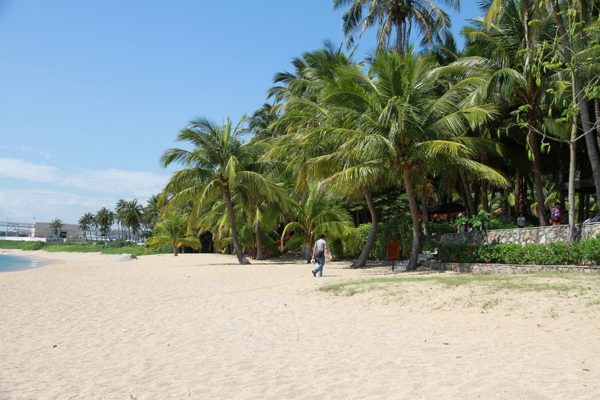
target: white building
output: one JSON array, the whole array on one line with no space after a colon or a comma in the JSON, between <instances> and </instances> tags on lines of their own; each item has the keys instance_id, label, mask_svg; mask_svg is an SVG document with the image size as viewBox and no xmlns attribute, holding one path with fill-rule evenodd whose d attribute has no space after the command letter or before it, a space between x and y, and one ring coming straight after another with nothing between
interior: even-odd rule
<instances>
[{"instance_id":1,"label":"white building","mask_svg":"<svg viewBox=\"0 0 600 400\"><path fill-rule=\"evenodd\" d=\"M60 231L56 234L51 227L51 223L47 222L23 223L6 221L0 221L0 240L46 241L52 241L69 239L78 240L90 240L94 241L110 239L127 238L126 232L117 229L113 229L109 232L108 237L103 236L96 230L83 232L77 224L62 224Z\"/></svg>"}]
</instances>

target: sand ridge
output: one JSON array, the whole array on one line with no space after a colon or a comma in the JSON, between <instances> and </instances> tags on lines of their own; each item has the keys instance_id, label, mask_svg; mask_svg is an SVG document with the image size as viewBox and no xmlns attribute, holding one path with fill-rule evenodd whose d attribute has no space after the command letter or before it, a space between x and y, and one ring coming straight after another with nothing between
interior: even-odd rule
<instances>
[{"instance_id":1,"label":"sand ridge","mask_svg":"<svg viewBox=\"0 0 600 400\"><path fill-rule=\"evenodd\" d=\"M422 285L405 285L402 299L389 298L376 291L349 296L339 296L318 290L325 284L391 274L386 267L353 270L344 262L326 263L323 279L311 276L311 266L296 260L268 260L240 266L234 256L209 254L153 255L126 262L113 262L115 255L65 253L17 252L58 261L39 269L0 274L0 399L373 399L600 399L600 324L597 308L577 309L563 299L552 305L540 294L523 294L520 307L502 306L489 309L452 303L453 293Z\"/></svg>"}]
</instances>

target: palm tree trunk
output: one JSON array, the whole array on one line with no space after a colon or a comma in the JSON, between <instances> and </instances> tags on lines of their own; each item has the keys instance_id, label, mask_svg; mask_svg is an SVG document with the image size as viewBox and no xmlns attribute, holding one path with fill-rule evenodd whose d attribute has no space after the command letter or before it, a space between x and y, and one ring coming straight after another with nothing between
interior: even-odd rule
<instances>
[{"instance_id":1,"label":"palm tree trunk","mask_svg":"<svg viewBox=\"0 0 600 400\"><path fill-rule=\"evenodd\" d=\"M564 150L565 144L561 142L558 147L559 155L559 164L558 179L559 201L564 208L565 202L565 192L560 188L568 181L568 166L565 165L563 154L564 154Z\"/></svg>"},{"instance_id":2,"label":"palm tree trunk","mask_svg":"<svg viewBox=\"0 0 600 400\"><path fill-rule=\"evenodd\" d=\"M424 186L423 188L421 198L421 207L423 218L422 216L423 224L423 233L425 236L428 235L427 227L428 221L429 223L428 216L427 207L426 190Z\"/></svg>"},{"instance_id":3,"label":"palm tree trunk","mask_svg":"<svg viewBox=\"0 0 600 400\"><path fill-rule=\"evenodd\" d=\"M515 196L514 210L516 215L520 215L521 212L525 212L521 208L521 179L520 172L517 168L515 175L514 186L514 198Z\"/></svg>"},{"instance_id":4,"label":"palm tree trunk","mask_svg":"<svg viewBox=\"0 0 600 400\"><path fill-rule=\"evenodd\" d=\"M594 100L595 109L596 123L596 129L598 146L600 147L600 99L596 98Z\"/></svg>"},{"instance_id":5,"label":"palm tree trunk","mask_svg":"<svg viewBox=\"0 0 600 400\"><path fill-rule=\"evenodd\" d=\"M485 212L488 213L490 212L489 204L488 191L488 181L484 178L481 183L481 193L482 207Z\"/></svg>"},{"instance_id":6,"label":"palm tree trunk","mask_svg":"<svg viewBox=\"0 0 600 400\"><path fill-rule=\"evenodd\" d=\"M475 205L469 184L465 174L463 170L460 170L459 173L460 178L468 205L469 209L469 213L473 216L477 214L476 206Z\"/></svg>"},{"instance_id":7,"label":"palm tree trunk","mask_svg":"<svg viewBox=\"0 0 600 400\"><path fill-rule=\"evenodd\" d=\"M396 27L397 29L397 51L400 56L400 57L404 58L405 56L405 42L403 24L401 23Z\"/></svg>"},{"instance_id":8,"label":"palm tree trunk","mask_svg":"<svg viewBox=\"0 0 600 400\"><path fill-rule=\"evenodd\" d=\"M226 187L223 193L230 222L231 231L232 237L233 247L237 257L240 264L250 264L250 263L243 254L240 246L238 241L237 228L234 211L231 199L231 194Z\"/></svg>"},{"instance_id":9,"label":"palm tree trunk","mask_svg":"<svg viewBox=\"0 0 600 400\"><path fill-rule=\"evenodd\" d=\"M265 259L264 258L262 246L261 235L260 222L257 221L255 225L255 233L256 253L256 259L259 260Z\"/></svg>"},{"instance_id":10,"label":"palm tree trunk","mask_svg":"<svg viewBox=\"0 0 600 400\"><path fill-rule=\"evenodd\" d=\"M312 258L313 245L312 240L312 227L311 225L311 229L307 230L305 234L305 237L306 245L304 249L304 256L306 260L307 263L311 263L310 262Z\"/></svg>"},{"instance_id":11,"label":"palm tree trunk","mask_svg":"<svg viewBox=\"0 0 600 400\"><path fill-rule=\"evenodd\" d=\"M530 129L529 136L529 142L533 155L533 161L534 175L536 194L537 205L540 223L541 226L547 226L548 222L545 209L545 198L543 188L541 169L541 161L540 163L541 153L537 133Z\"/></svg>"},{"instance_id":12,"label":"palm tree trunk","mask_svg":"<svg viewBox=\"0 0 600 400\"><path fill-rule=\"evenodd\" d=\"M409 167L403 167L403 178L408 199L411 215L413 227L413 240L411 252L408 265L406 269L408 271L416 270L417 267L418 255L420 248L420 238L419 215L419 209L415 197L413 184Z\"/></svg>"},{"instance_id":13,"label":"palm tree trunk","mask_svg":"<svg viewBox=\"0 0 600 400\"><path fill-rule=\"evenodd\" d=\"M366 242L358 258L349 268L363 268L366 264L370 251L372 247L375 242L377 231L377 216L375 206L372 198L372 194L368 186L364 185L363 187L363 191L368 207L371 217L371 223L372 225Z\"/></svg>"},{"instance_id":14,"label":"palm tree trunk","mask_svg":"<svg viewBox=\"0 0 600 400\"><path fill-rule=\"evenodd\" d=\"M568 241L573 243L575 234L575 185L576 163L576 144L575 139L577 135L577 125L574 120L571 135L571 140L569 144L569 152L570 158L569 169L568 192L568 200L569 204L568 217L568 225L569 229L568 234Z\"/></svg>"}]
</instances>

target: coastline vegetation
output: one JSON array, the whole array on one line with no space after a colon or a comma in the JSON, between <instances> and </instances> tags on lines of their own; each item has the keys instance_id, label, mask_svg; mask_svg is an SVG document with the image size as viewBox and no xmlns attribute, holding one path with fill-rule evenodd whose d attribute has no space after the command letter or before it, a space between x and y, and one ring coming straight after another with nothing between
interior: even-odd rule
<instances>
[{"instance_id":1,"label":"coastline vegetation","mask_svg":"<svg viewBox=\"0 0 600 400\"><path fill-rule=\"evenodd\" d=\"M523 246L519 244L495 244L485 245L463 244L441 244L433 239L426 247L431 250L438 250L436 259L440 262L469 263L487 263L510 264L539 265L589 265L596 266L600 261L600 237L590 239L578 242L559 242L544 244L527 244Z\"/></svg>"},{"instance_id":2,"label":"coastline vegetation","mask_svg":"<svg viewBox=\"0 0 600 400\"><path fill-rule=\"evenodd\" d=\"M491 217L489 228L515 226L516 217L523 213L528 225L550 225L549 209L557 200L571 228L600 210L600 159L598 152L600 117L600 90L598 69L600 58L599 2L512 0L485 1L480 4L483 19L469 21L461 32L465 45L459 50L455 37L449 33L450 19L435 3L419 1L409 3L387 0L332 0L335 9L344 9L343 28L351 47L366 29L377 27L377 50L362 60L355 60L355 47L346 52L328 41L318 50L305 52L292 60L291 70L277 73L266 95L270 102L235 124L229 119L220 125L205 117L195 118L175 138L184 147L166 149L160 160L164 167L180 165L163 190L142 207L136 200L120 200L114 211L103 208L95 214L87 213L78 221L88 240L107 239L112 227L117 226L125 239L133 242L154 236L150 243L178 243L177 238L197 238L202 252L226 251L237 256L240 265L287 251L307 254L318 235L326 232L334 257L355 259L351 267L364 267L367 260L384 256L386 239L400 239L402 258L409 260L407 270L415 270L423 236L457 227L475 227ZM456 261L479 255L486 260L509 258L520 263L545 250L527 247L524 253L510 247L492 248L482 246L476 250L443 248ZM459 202L465 215L456 219L450 212L430 222L428 206ZM165 237L164 222L174 213L184 216L187 224ZM418 50L409 40L412 28L420 41ZM573 262L557 253L548 262ZM461 2L452 0L444 4L457 10ZM583 253L580 263L597 259ZM565 244L562 248L571 257L574 248ZM576 196L575 180L581 190Z\"/></svg>"},{"instance_id":3,"label":"coastline vegetation","mask_svg":"<svg viewBox=\"0 0 600 400\"><path fill-rule=\"evenodd\" d=\"M80 243L69 241L59 243L53 242L0 240L0 248L5 249L16 249L26 251L42 250L49 252L75 252L82 253L97 252L103 254L121 254L126 253L138 256L145 254L166 254L174 252L170 246L160 247L149 252L145 253L146 247L126 242L123 240L117 240L106 242L86 242Z\"/></svg>"}]
</instances>

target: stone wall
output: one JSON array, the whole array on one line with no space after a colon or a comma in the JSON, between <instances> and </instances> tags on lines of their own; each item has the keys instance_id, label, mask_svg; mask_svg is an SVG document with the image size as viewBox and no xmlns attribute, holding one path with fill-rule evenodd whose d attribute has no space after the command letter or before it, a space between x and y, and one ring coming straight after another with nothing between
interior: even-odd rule
<instances>
[{"instance_id":1,"label":"stone wall","mask_svg":"<svg viewBox=\"0 0 600 400\"><path fill-rule=\"evenodd\" d=\"M517 243L523 245L532 243L537 244L544 244L555 242L567 241L568 233L568 225L554 225L556 226L536 227L531 227L511 229L491 230L486 232L476 231L462 233L444 234L439 237L440 242L444 244L498 244ZM575 241L587 240L596 236L600 231L600 223L575 224Z\"/></svg>"},{"instance_id":2,"label":"stone wall","mask_svg":"<svg viewBox=\"0 0 600 400\"><path fill-rule=\"evenodd\" d=\"M596 266L578 266L556 265L527 265L505 264L479 263L449 263L429 262L426 266L434 270L453 271L462 273L485 274L505 274L535 272L563 272L568 271L572 272L593 273L600 273L600 267Z\"/></svg>"}]
</instances>

